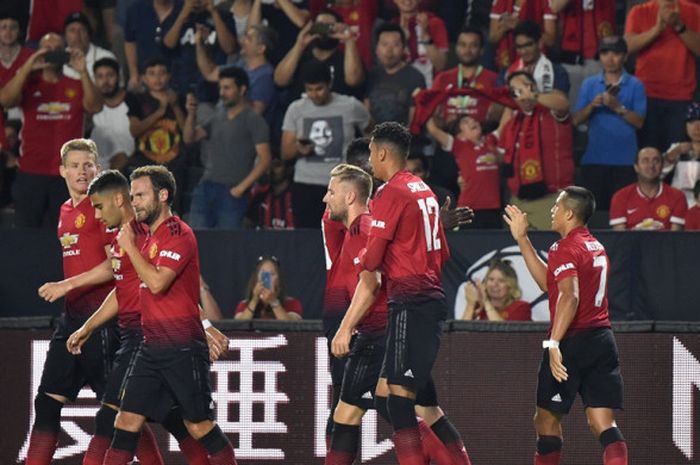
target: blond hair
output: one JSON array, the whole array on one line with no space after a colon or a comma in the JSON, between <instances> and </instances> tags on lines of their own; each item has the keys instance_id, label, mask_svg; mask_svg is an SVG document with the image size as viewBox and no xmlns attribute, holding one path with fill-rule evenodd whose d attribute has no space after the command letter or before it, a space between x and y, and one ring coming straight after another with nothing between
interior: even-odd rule
<instances>
[{"instance_id":1,"label":"blond hair","mask_svg":"<svg viewBox=\"0 0 700 465\"><path fill-rule=\"evenodd\" d=\"M343 182L348 181L353 183L356 187L361 201L366 201L369 197L372 191L372 177L367 172L356 166L348 164L339 164L330 171L330 176L339 178L339 180Z\"/></svg>"},{"instance_id":2,"label":"blond hair","mask_svg":"<svg viewBox=\"0 0 700 465\"><path fill-rule=\"evenodd\" d=\"M67 154L72 151L77 151L86 152L92 154L94 158L95 163L97 163L98 155L98 151L95 142L89 139L80 138L74 139L68 141L63 144L60 151L61 162L64 166Z\"/></svg>"}]
</instances>

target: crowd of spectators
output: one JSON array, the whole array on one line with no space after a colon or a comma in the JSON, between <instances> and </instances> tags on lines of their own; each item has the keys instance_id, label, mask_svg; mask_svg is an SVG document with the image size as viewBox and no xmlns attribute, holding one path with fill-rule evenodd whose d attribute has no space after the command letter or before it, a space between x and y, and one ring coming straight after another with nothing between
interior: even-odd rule
<instances>
[{"instance_id":1,"label":"crowd of spectators","mask_svg":"<svg viewBox=\"0 0 700 465\"><path fill-rule=\"evenodd\" d=\"M696 0L599 1L589 0L419 0L35 0L29 3L11 0L0 8L0 207L14 209L14 225L21 227L55 227L58 209L67 196L58 168L58 149L65 140L89 135L98 144L101 166L129 172L148 163L164 164L175 174L179 189L174 208L197 228L319 228L324 205L322 201L333 165L346 161L350 143L382 121L398 121L410 126L415 136L410 163L440 195L477 211L472 228L502 228L500 211L507 202L521 207L535 229L549 229L549 209L559 188L575 183L592 189L601 210L610 210L609 225L617 229L690 229L700 176L700 113L696 74L700 52L700 2Z\"/></svg>"}]
</instances>

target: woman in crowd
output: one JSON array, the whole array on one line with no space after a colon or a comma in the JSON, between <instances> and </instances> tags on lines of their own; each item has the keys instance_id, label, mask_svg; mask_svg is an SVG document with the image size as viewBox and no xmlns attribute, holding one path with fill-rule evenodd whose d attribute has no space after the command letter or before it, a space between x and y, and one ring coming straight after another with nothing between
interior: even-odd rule
<instances>
[{"instance_id":1,"label":"woman in crowd","mask_svg":"<svg viewBox=\"0 0 700 465\"><path fill-rule=\"evenodd\" d=\"M239 320L260 319L297 320L302 319L303 309L301 303L298 299L286 295L284 284L280 271L280 267L277 257L260 257L248 283L246 294L246 299L240 302L236 309L234 318Z\"/></svg>"}]
</instances>

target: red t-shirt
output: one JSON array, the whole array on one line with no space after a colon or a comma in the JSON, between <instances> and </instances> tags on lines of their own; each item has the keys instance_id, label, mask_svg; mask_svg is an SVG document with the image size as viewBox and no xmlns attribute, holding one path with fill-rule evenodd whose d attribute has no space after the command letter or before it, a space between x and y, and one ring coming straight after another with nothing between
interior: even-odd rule
<instances>
[{"instance_id":1,"label":"red t-shirt","mask_svg":"<svg viewBox=\"0 0 700 465\"><path fill-rule=\"evenodd\" d=\"M608 311L607 283L610 270L610 262L603 246L598 241L585 227L578 227L570 232L567 236L554 243L549 249L547 269L547 281L550 315L550 333L555 319L556 307L559 295L558 283L569 277L578 277L579 300L578 307L573 320L568 328L567 335L573 330L602 327L610 327Z\"/></svg>"},{"instance_id":2,"label":"red t-shirt","mask_svg":"<svg viewBox=\"0 0 700 465\"><path fill-rule=\"evenodd\" d=\"M626 229L671 230L671 224L685 225L685 219L687 211L687 201L683 192L662 182L655 198L648 198L640 190L636 182L617 191L611 199L609 225L614 226L620 224L626 224Z\"/></svg>"},{"instance_id":3,"label":"red t-shirt","mask_svg":"<svg viewBox=\"0 0 700 465\"><path fill-rule=\"evenodd\" d=\"M83 10L83 0L33 0L30 2L29 23L27 27L27 41L39 41L46 33L53 32L63 35L64 27L64 21L71 13Z\"/></svg>"},{"instance_id":4,"label":"red t-shirt","mask_svg":"<svg viewBox=\"0 0 700 465\"><path fill-rule=\"evenodd\" d=\"M298 314L299 316L303 316L303 307L300 301L293 297L286 297L283 302L283 306L286 311ZM241 300L238 304L235 310L235 314L239 314L246 310L248 304L248 300ZM270 310L271 311L264 311L258 316L255 318L262 319L275 319L274 313Z\"/></svg>"},{"instance_id":5,"label":"red t-shirt","mask_svg":"<svg viewBox=\"0 0 700 465\"><path fill-rule=\"evenodd\" d=\"M155 295L143 284L141 288L140 297L142 316L142 326L145 344L171 348L190 345L194 341L206 342L206 337L201 322L198 304L200 291L200 269L197 243L193 232L189 226L178 217L170 216L149 235L141 251L148 262L157 267L166 267L176 272L177 276L166 291Z\"/></svg>"},{"instance_id":6,"label":"red t-shirt","mask_svg":"<svg viewBox=\"0 0 700 465\"><path fill-rule=\"evenodd\" d=\"M497 20L504 14L509 14L518 13L520 22L528 20L533 21L543 28L545 19L556 21L557 17L551 9L548 0L493 0L490 16L491 20ZM496 60L496 65L499 69L506 68L513 62L516 56L512 31L508 31L501 39L497 45L495 60ZM524 8L520 7L524 2Z\"/></svg>"},{"instance_id":7,"label":"red t-shirt","mask_svg":"<svg viewBox=\"0 0 700 465\"><path fill-rule=\"evenodd\" d=\"M685 231L695 231L700 230L700 205L696 204L688 210L685 219Z\"/></svg>"},{"instance_id":8,"label":"red t-shirt","mask_svg":"<svg viewBox=\"0 0 700 465\"><path fill-rule=\"evenodd\" d=\"M141 329L140 288L141 281L129 257L119 245L115 237L111 244L111 260L115 283L115 289L118 306L118 322L121 329ZM131 224L135 233L137 247L141 250L147 238L147 232L144 225L132 219Z\"/></svg>"},{"instance_id":9,"label":"red t-shirt","mask_svg":"<svg viewBox=\"0 0 700 465\"><path fill-rule=\"evenodd\" d=\"M42 79L40 74L33 74L28 80L23 89L21 106L24 114L24 118L21 134L21 156L19 160L19 170L26 173L44 175L59 176L60 148L68 140L84 136L84 124L83 91L81 82L64 76L56 83L50 83Z\"/></svg>"},{"instance_id":10,"label":"red t-shirt","mask_svg":"<svg viewBox=\"0 0 700 465\"><path fill-rule=\"evenodd\" d=\"M324 292L323 319L341 320L348 307L352 296L353 295L349 295L344 284L344 278L341 273L339 265L342 247L347 230L341 221L334 221L329 218L329 212L326 208L322 220L322 229L326 266L326 286Z\"/></svg>"},{"instance_id":11,"label":"red t-shirt","mask_svg":"<svg viewBox=\"0 0 700 465\"><path fill-rule=\"evenodd\" d=\"M4 87L15 75L18 70L28 59L35 51L26 47L22 47L18 54L9 66L7 68L0 60L0 88Z\"/></svg>"},{"instance_id":12,"label":"red t-shirt","mask_svg":"<svg viewBox=\"0 0 700 465\"><path fill-rule=\"evenodd\" d=\"M416 15L409 19L408 28L408 34L405 55L406 61L410 63L424 75L427 85L431 85L432 80L434 73L434 69L432 63L427 55L426 46L418 43L418 27L416 21ZM447 51L449 47L447 31L444 23L442 19L430 13L426 13L428 16L428 33L432 41L436 48L442 51ZM400 23L400 18L394 18L395 23Z\"/></svg>"},{"instance_id":13,"label":"red t-shirt","mask_svg":"<svg viewBox=\"0 0 700 465\"><path fill-rule=\"evenodd\" d=\"M441 280L442 267L449 257L449 250L439 215L440 206L435 195L422 180L408 171L403 170L398 172L387 182L377 189L371 209L373 220L369 235L388 241L382 263L380 268L387 280L388 302L410 301L419 298L445 298Z\"/></svg>"},{"instance_id":14,"label":"red t-shirt","mask_svg":"<svg viewBox=\"0 0 700 465\"><path fill-rule=\"evenodd\" d=\"M532 321L531 313L532 311L531 306L528 302L521 300L517 300L513 302L500 312L501 316L507 321ZM478 315L477 320L489 320L486 311L481 311Z\"/></svg>"},{"instance_id":15,"label":"red t-shirt","mask_svg":"<svg viewBox=\"0 0 700 465\"><path fill-rule=\"evenodd\" d=\"M64 277L69 278L90 270L104 262L107 258L105 247L109 245L114 237L114 231L108 231L103 223L95 219L95 211L89 199L86 197L74 206L71 199L67 200L61 207L57 232L58 239L62 247ZM114 285L113 280L96 286L86 286L69 291L65 297L65 310L68 316L74 318L87 318L100 306Z\"/></svg>"},{"instance_id":16,"label":"red t-shirt","mask_svg":"<svg viewBox=\"0 0 700 465\"><path fill-rule=\"evenodd\" d=\"M496 88L497 74L479 65L474 75L470 78L461 77L460 66L457 67L447 70L437 75L433 82L432 89L445 89L451 86L456 89L465 88L485 89ZM470 96L453 96L448 99L444 106L443 117L448 118L451 116L466 114L471 116L480 121L485 121L491 102L489 99Z\"/></svg>"},{"instance_id":17,"label":"red t-shirt","mask_svg":"<svg viewBox=\"0 0 700 465\"><path fill-rule=\"evenodd\" d=\"M585 59L595 59L598 51L598 44L600 39L611 35L615 32L616 17L615 2L611 1L592 0L588 1L572 1L559 13L561 34L561 50L582 55Z\"/></svg>"},{"instance_id":18,"label":"red t-shirt","mask_svg":"<svg viewBox=\"0 0 700 465\"><path fill-rule=\"evenodd\" d=\"M493 134L489 134L478 144L450 136L448 145L444 149L451 152L454 156L465 185L458 198L458 207L469 207L475 210L496 209L501 208L500 189L500 176L497 152L497 139Z\"/></svg>"},{"instance_id":19,"label":"red t-shirt","mask_svg":"<svg viewBox=\"0 0 700 465\"><path fill-rule=\"evenodd\" d=\"M682 41L674 30L669 25L650 45L637 53L635 74L643 83L648 97L669 100L691 100L696 86L696 65L695 56ZM639 34L647 31L656 25L659 8L658 2L649 1L632 7L628 14L625 32ZM700 7L691 4L684 0L678 0L678 6L682 23L686 25L687 29L697 33L700 32Z\"/></svg>"}]
</instances>

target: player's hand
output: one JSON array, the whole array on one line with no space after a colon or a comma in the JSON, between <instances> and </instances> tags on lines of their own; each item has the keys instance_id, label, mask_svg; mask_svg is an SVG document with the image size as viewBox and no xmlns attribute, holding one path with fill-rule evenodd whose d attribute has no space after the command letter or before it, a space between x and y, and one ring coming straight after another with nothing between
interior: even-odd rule
<instances>
[{"instance_id":1,"label":"player's hand","mask_svg":"<svg viewBox=\"0 0 700 465\"><path fill-rule=\"evenodd\" d=\"M568 375L567 370L563 363L563 358L561 352L559 348L549 348L549 359L550 369L553 376L558 382L563 382L568 379Z\"/></svg>"},{"instance_id":2,"label":"player's hand","mask_svg":"<svg viewBox=\"0 0 700 465\"><path fill-rule=\"evenodd\" d=\"M440 218L444 229L452 229L458 226L465 225L471 223L474 217L474 211L468 207L458 207L450 210L451 198L449 195L440 209Z\"/></svg>"},{"instance_id":3,"label":"player's hand","mask_svg":"<svg viewBox=\"0 0 700 465\"><path fill-rule=\"evenodd\" d=\"M503 216L504 221L508 224L513 238L517 241L526 237L527 235L528 225L527 214L523 212L517 207L513 205L507 205L505 208L505 213Z\"/></svg>"},{"instance_id":4,"label":"player's hand","mask_svg":"<svg viewBox=\"0 0 700 465\"><path fill-rule=\"evenodd\" d=\"M217 360L228 352L229 344L229 338L222 333L216 328L211 326L205 330L210 354L210 358L212 362Z\"/></svg>"},{"instance_id":5,"label":"player's hand","mask_svg":"<svg viewBox=\"0 0 700 465\"><path fill-rule=\"evenodd\" d=\"M331 343L331 352L335 357L340 358L347 356L350 351L350 344L352 336L352 331L342 328L340 328L336 333Z\"/></svg>"},{"instance_id":6,"label":"player's hand","mask_svg":"<svg viewBox=\"0 0 700 465\"><path fill-rule=\"evenodd\" d=\"M69 285L64 282L66 281L61 281L57 282L48 282L41 286L38 290L38 295L46 301L51 303L66 295L71 289Z\"/></svg>"},{"instance_id":7,"label":"player's hand","mask_svg":"<svg viewBox=\"0 0 700 465\"><path fill-rule=\"evenodd\" d=\"M66 347L69 352L74 355L77 355L81 353L81 348L89 338L93 332L87 330L84 325L77 330L71 334L66 343Z\"/></svg>"},{"instance_id":8,"label":"player's hand","mask_svg":"<svg viewBox=\"0 0 700 465\"><path fill-rule=\"evenodd\" d=\"M120 231L117 236L117 241L120 247L125 250L135 246L135 235L131 223L127 223L121 227Z\"/></svg>"}]
</instances>

